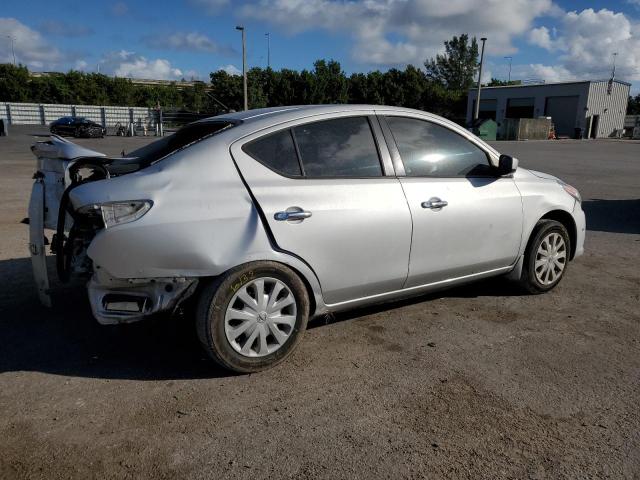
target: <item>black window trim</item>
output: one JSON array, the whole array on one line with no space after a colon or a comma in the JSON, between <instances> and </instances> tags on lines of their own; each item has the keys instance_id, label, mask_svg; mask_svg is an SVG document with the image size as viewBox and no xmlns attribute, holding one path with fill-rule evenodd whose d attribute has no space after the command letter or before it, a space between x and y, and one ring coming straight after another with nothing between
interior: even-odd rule
<instances>
[{"instance_id":1,"label":"black window trim","mask_svg":"<svg viewBox=\"0 0 640 480\"><path fill-rule=\"evenodd\" d=\"M390 178L395 179L397 178L394 172L389 172L384 163L382 150L377 132L372 123L373 117L377 116L375 115L359 112L354 115L343 115L326 118L317 119L309 122L299 123L258 136L242 144L241 149L244 153L271 171L282 177L294 180L336 180L359 179L365 180ZM364 118L368 123L372 138L373 138L379 163L381 170L381 175L377 176L307 176L305 170L294 129L298 127L329 121L341 119L343 118ZM302 174L293 176L278 171L274 169L249 153L245 150L245 146L271 135L280 133L288 129L292 137L297 158Z\"/></svg>"},{"instance_id":2,"label":"black window trim","mask_svg":"<svg viewBox=\"0 0 640 480\"><path fill-rule=\"evenodd\" d=\"M473 145L484 153L489 167L494 168L489 152L476 143L447 126L438 122L429 119L403 115L390 115L387 113L379 113L378 116L383 129L383 133L388 144L396 170L401 169L402 174L398 173L397 177L416 178L451 179L477 178L481 179L492 178L503 178L495 168L496 174L478 175L464 175L446 176L424 175L407 175L404 167L404 163L400 154L396 139L387 122L387 117L396 117L426 122L440 126L459 136Z\"/></svg>"}]
</instances>

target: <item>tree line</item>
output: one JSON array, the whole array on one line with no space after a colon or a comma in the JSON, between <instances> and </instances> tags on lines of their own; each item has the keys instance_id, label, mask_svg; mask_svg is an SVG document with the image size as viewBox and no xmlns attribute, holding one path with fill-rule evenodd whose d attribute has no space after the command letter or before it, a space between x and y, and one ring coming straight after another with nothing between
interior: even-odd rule
<instances>
[{"instance_id":1,"label":"tree line","mask_svg":"<svg viewBox=\"0 0 640 480\"><path fill-rule=\"evenodd\" d=\"M473 86L478 67L478 46L475 39L463 34L445 42L445 53L425 61L422 69L409 64L404 69L392 68L383 72L378 70L347 75L337 61L320 59L313 64L313 69L293 70L254 67L247 71L249 108L256 108L289 105L342 103L360 104L382 104L408 107L432 112L462 123L465 117L468 89ZM32 77L26 67L2 64L0 68L0 101L21 102L154 107L159 104L166 109L215 114L242 109L242 77L221 70L210 73L210 83L196 82L192 87L173 83L166 85L138 85L128 79L75 71ZM629 114L640 114L640 94L629 99ZM493 78L488 85L503 85L508 83Z\"/></svg>"}]
</instances>

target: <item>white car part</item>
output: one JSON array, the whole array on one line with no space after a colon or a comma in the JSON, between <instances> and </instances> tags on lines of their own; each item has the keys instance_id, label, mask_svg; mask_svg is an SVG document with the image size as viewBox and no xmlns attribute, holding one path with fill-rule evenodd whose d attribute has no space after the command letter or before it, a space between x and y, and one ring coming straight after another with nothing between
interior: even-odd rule
<instances>
[{"instance_id":1,"label":"white car part","mask_svg":"<svg viewBox=\"0 0 640 480\"><path fill-rule=\"evenodd\" d=\"M38 176L35 181L32 190L29 206L29 248L31 256L34 278L38 291L38 295L41 302L45 307L52 307L49 291L49 283L46 260L44 228L45 190L45 185L42 178Z\"/></svg>"}]
</instances>

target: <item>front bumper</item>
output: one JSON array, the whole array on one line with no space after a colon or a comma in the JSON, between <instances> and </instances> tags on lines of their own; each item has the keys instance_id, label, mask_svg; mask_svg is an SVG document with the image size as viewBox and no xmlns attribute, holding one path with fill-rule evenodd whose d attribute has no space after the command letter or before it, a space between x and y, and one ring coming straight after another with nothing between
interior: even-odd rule
<instances>
[{"instance_id":1,"label":"front bumper","mask_svg":"<svg viewBox=\"0 0 640 480\"><path fill-rule=\"evenodd\" d=\"M89 299L94 317L100 324L107 325L130 323L141 320L145 317L158 312L173 310L184 300L193 294L198 283L198 279L181 277L171 278L116 279L103 269L99 269L93 275L87 286Z\"/></svg>"},{"instance_id":2,"label":"front bumper","mask_svg":"<svg viewBox=\"0 0 640 480\"><path fill-rule=\"evenodd\" d=\"M574 220L576 224L576 245L575 249L574 258L581 256L584 252L584 244L586 233L586 221L585 214L583 210L580 202L576 201L574 208L573 215Z\"/></svg>"}]
</instances>

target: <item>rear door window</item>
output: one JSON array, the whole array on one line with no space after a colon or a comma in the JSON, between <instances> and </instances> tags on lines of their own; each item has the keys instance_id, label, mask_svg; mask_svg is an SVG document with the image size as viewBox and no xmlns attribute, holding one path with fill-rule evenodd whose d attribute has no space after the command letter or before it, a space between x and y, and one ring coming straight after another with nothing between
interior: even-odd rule
<instances>
[{"instance_id":1,"label":"rear door window","mask_svg":"<svg viewBox=\"0 0 640 480\"><path fill-rule=\"evenodd\" d=\"M364 117L344 117L301 125L293 128L294 134L298 147L305 177L378 177L383 175L378 151L368 119Z\"/></svg>"}]
</instances>

